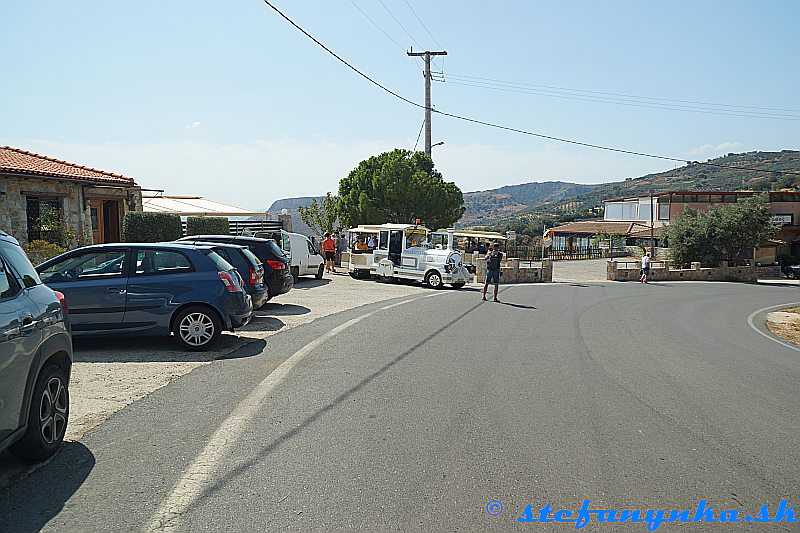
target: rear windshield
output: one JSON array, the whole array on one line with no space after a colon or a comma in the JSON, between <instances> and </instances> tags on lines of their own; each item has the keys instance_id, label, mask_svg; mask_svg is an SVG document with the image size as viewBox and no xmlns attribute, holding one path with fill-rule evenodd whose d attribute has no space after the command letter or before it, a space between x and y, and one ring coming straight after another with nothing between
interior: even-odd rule
<instances>
[{"instance_id":1,"label":"rear windshield","mask_svg":"<svg viewBox=\"0 0 800 533\"><path fill-rule=\"evenodd\" d=\"M42 284L38 274L20 246L14 244L2 242L0 246L7 259L11 264L12 268L16 270L21 277L25 287L30 287Z\"/></svg>"},{"instance_id":2,"label":"rear windshield","mask_svg":"<svg viewBox=\"0 0 800 533\"><path fill-rule=\"evenodd\" d=\"M243 255L247 258L251 265L260 268L262 265L261 261L247 248L243 248L242 251Z\"/></svg>"},{"instance_id":3,"label":"rear windshield","mask_svg":"<svg viewBox=\"0 0 800 533\"><path fill-rule=\"evenodd\" d=\"M275 242L270 240L266 244L269 250L273 253L279 258L284 258L285 260L285 255L283 251Z\"/></svg>"},{"instance_id":4,"label":"rear windshield","mask_svg":"<svg viewBox=\"0 0 800 533\"><path fill-rule=\"evenodd\" d=\"M212 260L212 261L220 271L226 272L234 269L234 267L214 251L208 250L206 253L207 257Z\"/></svg>"}]
</instances>

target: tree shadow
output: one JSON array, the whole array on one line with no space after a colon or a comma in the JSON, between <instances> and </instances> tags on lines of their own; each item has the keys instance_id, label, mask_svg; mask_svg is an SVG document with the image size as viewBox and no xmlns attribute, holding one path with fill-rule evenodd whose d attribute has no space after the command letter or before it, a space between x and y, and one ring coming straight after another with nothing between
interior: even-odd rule
<instances>
[{"instance_id":1,"label":"tree shadow","mask_svg":"<svg viewBox=\"0 0 800 533\"><path fill-rule=\"evenodd\" d=\"M60 513L66 503L83 484L96 464L95 457L87 447L79 442L66 442L61 449L49 462L40 464L28 477L0 492L0 531L12 531L20 533L39 532L55 517Z\"/></svg>"}]
</instances>

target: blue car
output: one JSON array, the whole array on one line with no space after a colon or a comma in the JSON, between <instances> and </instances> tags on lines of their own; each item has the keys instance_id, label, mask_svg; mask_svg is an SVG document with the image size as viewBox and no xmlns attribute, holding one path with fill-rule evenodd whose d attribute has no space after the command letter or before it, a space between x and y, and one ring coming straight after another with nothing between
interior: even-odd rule
<instances>
[{"instance_id":1,"label":"blue car","mask_svg":"<svg viewBox=\"0 0 800 533\"><path fill-rule=\"evenodd\" d=\"M47 286L64 294L70 307L70 319L73 336L98 335L173 335L184 350L199 351L209 349L218 339L223 329L232 331L249 323L252 312L252 300L245 290L242 278L233 267L209 247L168 244L124 244L92 245L71 251L49 260L35 268Z\"/></svg>"}]
</instances>

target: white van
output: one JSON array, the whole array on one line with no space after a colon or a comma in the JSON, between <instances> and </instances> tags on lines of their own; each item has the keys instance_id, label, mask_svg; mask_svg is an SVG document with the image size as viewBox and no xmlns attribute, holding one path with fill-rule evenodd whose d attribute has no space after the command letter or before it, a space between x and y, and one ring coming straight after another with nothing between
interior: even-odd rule
<instances>
[{"instance_id":1,"label":"white van","mask_svg":"<svg viewBox=\"0 0 800 533\"><path fill-rule=\"evenodd\" d=\"M290 260L290 271L296 283L300 275L301 276L313 275L316 279L322 279L324 271L324 260L311 241L304 235L297 233L288 232L281 230L281 246L287 256Z\"/></svg>"}]
</instances>

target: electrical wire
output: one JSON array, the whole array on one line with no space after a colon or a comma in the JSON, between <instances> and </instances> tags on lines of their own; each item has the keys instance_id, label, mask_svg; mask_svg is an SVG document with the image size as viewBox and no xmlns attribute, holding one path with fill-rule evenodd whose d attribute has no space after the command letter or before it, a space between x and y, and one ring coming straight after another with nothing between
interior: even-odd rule
<instances>
[{"instance_id":1,"label":"electrical wire","mask_svg":"<svg viewBox=\"0 0 800 533\"><path fill-rule=\"evenodd\" d=\"M474 82L453 81L449 74L447 83L453 85L533 95L572 100L619 105L634 107L717 115L778 120L800 121L800 115L790 115L764 112L742 111L735 109L722 109L704 108L693 106L640 101L636 102L610 98L559 94L548 91L517 88Z\"/></svg>"},{"instance_id":2,"label":"electrical wire","mask_svg":"<svg viewBox=\"0 0 800 533\"><path fill-rule=\"evenodd\" d=\"M748 109L759 111L779 111L800 114L800 110L796 109L779 108L747 106L707 102L700 101L669 99L634 95L619 93L612 93L545 85L533 84L488 78L448 73L449 77L465 81L486 82L492 82L499 85L512 87L517 86L525 88L546 89L563 92L613 97L619 97L630 99L683 104L694 104L727 108Z\"/></svg>"},{"instance_id":3,"label":"electrical wire","mask_svg":"<svg viewBox=\"0 0 800 533\"><path fill-rule=\"evenodd\" d=\"M722 165L708 162L688 161L684 159L623 149L583 142L524 130L437 110L431 107L431 112L463 121L498 129L550 140L612 152L670 161L729 169L757 172L768 172L786 175L800 175L800 171L755 169L751 167ZM426 107L395 92L370 77L349 63L297 24L268 0L263 0L265 4L298 30L335 58L360 76L389 94L404 102L421 109L427 109Z\"/></svg>"},{"instance_id":4,"label":"electrical wire","mask_svg":"<svg viewBox=\"0 0 800 533\"><path fill-rule=\"evenodd\" d=\"M418 48L423 48L422 46L393 13L388 7L383 0L378 0L384 8L394 20L403 30ZM434 65L435 63L435 56L434 58Z\"/></svg>"},{"instance_id":5,"label":"electrical wire","mask_svg":"<svg viewBox=\"0 0 800 533\"><path fill-rule=\"evenodd\" d=\"M409 0L404 0L406 4L409 8L412 13L422 26L434 42L440 49L444 49L444 48L433 35L416 12L408 1Z\"/></svg>"},{"instance_id":6,"label":"electrical wire","mask_svg":"<svg viewBox=\"0 0 800 533\"><path fill-rule=\"evenodd\" d=\"M423 120L418 136L415 143L413 151L415 152L417 151L416 149L418 145L420 139L425 125L425 121Z\"/></svg>"},{"instance_id":7,"label":"electrical wire","mask_svg":"<svg viewBox=\"0 0 800 533\"><path fill-rule=\"evenodd\" d=\"M399 48L405 52L407 50L394 39L379 25L359 6L356 4L354 0L350 0L350 3L374 26L388 39L393 43ZM418 57L416 57L418 65L422 68L422 60Z\"/></svg>"}]
</instances>

